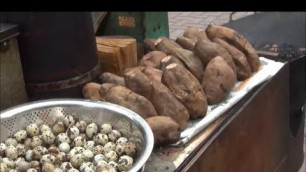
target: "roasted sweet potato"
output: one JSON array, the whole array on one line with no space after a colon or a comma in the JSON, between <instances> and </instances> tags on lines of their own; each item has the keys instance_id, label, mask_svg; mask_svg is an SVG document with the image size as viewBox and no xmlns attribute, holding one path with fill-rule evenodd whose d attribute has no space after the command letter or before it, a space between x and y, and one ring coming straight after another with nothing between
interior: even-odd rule
<instances>
[{"instance_id":1,"label":"roasted sweet potato","mask_svg":"<svg viewBox=\"0 0 306 172\"><path fill-rule=\"evenodd\" d=\"M148 66L159 69L161 64L161 60L168 55L166 55L166 54L160 51L152 51L150 52L143 56L144 57L140 60L139 64L142 66Z\"/></svg>"},{"instance_id":2,"label":"roasted sweet potato","mask_svg":"<svg viewBox=\"0 0 306 172\"><path fill-rule=\"evenodd\" d=\"M196 41L193 40L182 36L178 37L177 36L176 43L177 43L185 49L192 51L193 51L194 46L196 42Z\"/></svg>"},{"instance_id":3,"label":"roasted sweet potato","mask_svg":"<svg viewBox=\"0 0 306 172\"><path fill-rule=\"evenodd\" d=\"M174 63L168 65L164 71L163 74L162 79L162 83L166 85L177 99L185 106L189 113L191 118L200 118L205 116L207 111L207 101L206 96L203 90L201 85L197 79L197 78L192 75L189 71L182 66Z\"/></svg>"},{"instance_id":4,"label":"roasted sweet potato","mask_svg":"<svg viewBox=\"0 0 306 172\"><path fill-rule=\"evenodd\" d=\"M192 40L195 42L196 42L200 39L203 39L209 41L209 40L206 35L205 30L195 27L190 27L192 28L188 28L184 33L183 36Z\"/></svg>"},{"instance_id":5,"label":"roasted sweet potato","mask_svg":"<svg viewBox=\"0 0 306 172\"><path fill-rule=\"evenodd\" d=\"M133 111L140 115L144 119L149 117L156 116L157 116L157 113L151 102L144 97L140 95L139 95L127 88L119 85L109 84L110 83L106 83L101 85L99 92L101 99L102 100L117 104L132 110Z\"/></svg>"},{"instance_id":6,"label":"roasted sweet potato","mask_svg":"<svg viewBox=\"0 0 306 172\"><path fill-rule=\"evenodd\" d=\"M214 41L213 42L217 43L227 50L229 53L233 58L237 71L237 76L238 80L243 80L249 78L251 75L252 74L251 69L246 57L245 56L242 52L233 46L229 44L225 41L221 39L217 38L216 38L212 40Z\"/></svg>"},{"instance_id":7,"label":"roasted sweet potato","mask_svg":"<svg viewBox=\"0 0 306 172\"><path fill-rule=\"evenodd\" d=\"M154 39L146 38L145 38L143 42L144 44L144 48L146 52L153 51L157 50L156 49L154 44L155 40Z\"/></svg>"},{"instance_id":8,"label":"roasted sweet potato","mask_svg":"<svg viewBox=\"0 0 306 172\"><path fill-rule=\"evenodd\" d=\"M166 67L168 65L172 63L174 63L184 66L184 65L179 59L174 56L170 56L172 55L168 56L162 59L161 64L161 70L163 71Z\"/></svg>"},{"instance_id":9,"label":"roasted sweet potato","mask_svg":"<svg viewBox=\"0 0 306 172\"><path fill-rule=\"evenodd\" d=\"M223 57L225 61L229 64L235 74L236 74L236 67L233 60L231 55L226 51L226 49L216 43L211 42L204 40L198 40L194 48L194 51L197 56L201 59L205 67L208 64L211 59L217 56L219 56Z\"/></svg>"},{"instance_id":10,"label":"roasted sweet potato","mask_svg":"<svg viewBox=\"0 0 306 172\"><path fill-rule=\"evenodd\" d=\"M164 52L168 55L172 55L180 59L185 65L188 70L199 80L202 78L203 70L203 64L202 64L200 59L191 51L183 49L173 45L171 42L171 40L164 38L162 39L160 38L156 40L155 44L157 49Z\"/></svg>"},{"instance_id":11,"label":"roasted sweet potato","mask_svg":"<svg viewBox=\"0 0 306 172\"><path fill-rule=\"evenodd\" d=\"M82 90L83 97L86 99L95 100L100 100L99 90L101 86L101 84L91 82L86 84L85 84Z\"/></svg>"},{"instance_id":12,"label":"roasted sweet potato","mask_svg":"<svg viewBox=\"0 0 306 172\"><path fill-rule=\"evenodd\" d=\"M236 81L237 81L236 76L224 59L224 58L218 56L214 58L208 63L208 64L204 72L202 84L202 86L206 94L207 98L209 104L215 104L220 102L225 99L230 92L234 86Z\"/></svg>"},{"instance_id":13,"label":"roasted sweet potato","mask_svg":"<svg viewBox=\"0 0 306 172\"><path fill-rule=\"evenodd\" d=\"M179 126L172 118L165 116L154 116L156 117L151 117L146 119L146 121L149 125L153 132L154 136L154 144L156 145L168 143L173 143L177 141L180 137L180 133Z\"/></svg>"},{"instance_id":14,"label":"roasted sweet potato","mask_svg":"<svg viewBox=\"0 0 306 172\"><path fill-rule=\"evenodd\" d=\"M154 105L155 109L160 116L168 116L178 123L181 129L185 128L189 119L189 114L186 108L180 103L166 86L160 82L155 80L151 80L144 74L138 69L136 68L124 74L125 83L127 87L138 94L145 96Z\"/></svg>"},{"instance_id":15,"label":"roasted sweet potato","mask_svg":"<svg viewBox=\"0 0 306 172\"><path fill-rule=\"evenodd\" d=\"M145 67L141 70L149 79L153 79L158 81L161 82L161 76L162 78L163 71L161 71L161 70L150 67Z\"/></svg>"},{"instance_id":16,"label":"roasted sweet potato","mask_svg":"<svg viewBox=\"0 0 306 172\"><path fill-rule=\"evenodd\" d=\"M110 83L118 85L125 86L124 79L123 77L120 77L114 74L107 72L102 73L99 77L101 82L102 83Z\"/></svg>"},{"instance_id":17,"label":"roasted sweet potato","mask_svg":"<svg viewBox=\"0 0 306 172\"><path fill-rule=\"evenodd\" d=\"M215 38L219 38L223 39L229 43L230 44L234 46L245 54L248 61L250 65L252 72L254 72L258 70L260 65L258 54L251 44L249 43L245 37L238 33L234 30L227 27L215 25L216 24L209 24L205 31L207 35L210 40L212 40Z\"/></svg>"}]
</instances>

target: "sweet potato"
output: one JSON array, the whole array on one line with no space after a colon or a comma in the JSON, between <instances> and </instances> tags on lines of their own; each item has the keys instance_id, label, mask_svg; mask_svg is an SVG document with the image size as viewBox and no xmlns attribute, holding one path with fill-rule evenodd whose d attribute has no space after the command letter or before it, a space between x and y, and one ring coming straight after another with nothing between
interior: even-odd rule
<instances>
[{"instance_id":1,"label":"sweet potato","mask_svg":"<svg viewBox=\"0 0 306 172\"><path fill-rule=\"evenodd\" d=\"M166 54L160 51L152 51L150 52L143 56L143 57L140 61L140 63L139 61L140 66L148 66L159 69L161 64L161 60L168 55L166 55Z\"/></svg>"},{"instance_id":2,"label":"sweet potato","mask_svg":"<svg viewBox=\"0 0 306 172\"><path fill-rule=\"evenodd\" d=\"M124 79L123 77L120 77L114 74L107 72L102 73L99 77L99 78L102 84L103 83L110 83L118 85L125 86Z\"/></svg>"},{"instance_id":3,"label":"sweet potato","mask_svg":"<svg viewBox=\"0 0 306 172\"><path fill-rule=\"evenodd\" d=\"M179 59L174 56L170 56L172 55L168 56L162 59L161 64L161 70L163 71L166 67L168 65L172 63L174 63L184 66L184 65Z\"/></svg>"},{"instance_id":4,"label":"sweet potato","mask_svg":"<svg viewBox=\"0 0 306 172\"><path fill-rule=\"evenodd\" d=\"M234 46L245 54L248 61L250 65L252 72L254 72L258 70L260 65L258 54L251 44L249 43L245 37L238 33L234 30L227 27L215 25L216 24L209 24L205 31L207 35L210 40L214 40L212 39L217 38L223 39L229 43L230 44Z\"/></svg>"},{"instance_id":5,"label":"sweet potato","mask_svg":"<svg viewBox=\"0 0 306 172\"><path fill-rule=\"evenodd\" d=\"M194 51L197 56L201 59L205 67L208 64L211 59L217 56L219 56L223 57L225 61L229 64L235 74L236 74L236 67L233 60L231 55L226 51L226 49L216 43L205 41L207 40L198 40L194 48Z\"/></svg>"},{"instance_id":6,"label":"sweet potato","mask_svg":"<svg viewBox=\"0 0 306 172\"><path fill-rule=\"evenodd\" d=\"M192 40L195 42L196 42L200 39L203 39L209 41L209 40L206 35L205 30L203 30L199 28L195 27L190 27L192 28L188 28L184 33L183 36Z\"/></svg>"},{"instance_id":7,"label":"sweet potato","mask_svg":"<svg viewBox=\"0 0 306 172\"><path fill-rule=\"evenodd\" d=\"M156 50L154 43L156 41L154 39L146 38L145 38L143 42L144 46L144 49L147 51L145 52L154 51Z\"/></svg>"},{"instance_id":8,"label":"sweet potato","mask_svg":"<svg viewBox=\"0 0 306 172\"><path fill-rule=\"evenodd\" d=\"M127 87L136 93L141 95L147 98L154 105L155 109L160 116L168 116L178 123L181 129L185 128L189 119L189 114L186 108L180 103L166 86L160 82L155 80L151 80L144 74L138 69L136 68L124 74L125 82Z\"/></svg>"},{"instance_id":9,"label":"sweet potato","mask_svg":"<svg viewBox=\"0 0 306 172\"><path fill-rule=\"evenodd\" d=\"M176 43L177 43L185 49L192 51L193 51L194 46L196 42L196 41L193 40L182 36L178 37L177 36Z\"/></svg>"},{"instance_id":10,"label":"sweet potato","mask_svg":"<svg viewBox=\"0 0 306 172\"><path fill-rule=\"evenodd\" d=\"M252 74L250 66L244 54L239 50L233 46L229 44L225 41L221 39L217 38L215 38L214 37L213 42L217 43L227 50L229 53L233 58L237 71L237 76L238 80L243 80L249 78L251 75Z\"/></svg>"},{"instance_id":11,"label":"sweet potato","mask_svg":"<svg viewBox=\"0 0 306 172\"><path fill-rule=\"evenodd\" d=\"M177 141L180 137L179 125L175 122L172 118L164 116L154 116L156 117L151 117L146 119L146 121L149 125L154 135L154 144L156 145L168 143L173 143Z\"/></svg>"},{"instance_id":12,"label":"sweet potato","mask_svg":"<svg viewBox=\"0 0 306 172\"><path fill-rule=\"evenodd\" d=\"M149 79L153 79L158 81L161 82L161 78L162 78L163 71L161 71L161 70L150 67L145 67L141 70Z\"/></svg>"},{"instance_id":13,"label":"sweet potato","mask_svg":"<svg viewBox=\"0 0 306 172\"><path fill-rule=\"evenodd\" d=\"M101 85L99 92L101 99L102 100L117 104L132 110L133 111L140 115L144 119L149 117L156 116L157 116L157 113L151 102L144 97L140 95L139 95L127 88L119 85L109 84L110 83L106 83Z\"/></svg>"},{"instance_id":14,"label":"sweet potato","mask_svg":"<svg viewBox=\"0 0 306 172\"><path fill-rule=\"evenodd\" d=\"M85 84L82 90L83 97L86 99L94 100L97 101L95 100L100 100L99 90L101 86L101 84L91 82L86 84Z\"/></svg>"},{"instance_id":15,"label":"sweet potato","mask_svg":"<svg viewBox=\"0 0 306 172\"><path fill-rule=\"evenodd\" d=\"M164 71L162 78L162 83L166 85L176 98L185 106L189 113L191 118L200 118L205 116L207 111L207 101L206 96L199 81L186 69L182 66L174 63L169 65L168 65Z\"/></svg>"},{"instance_id":16,"label":"sweet potato","mask_svg":"<svg viewBox=\"0 0 306 172\"><path fill-rule=\"evenodd\" d=\"M206 94L207 98L209 104L215 104L221 102L230 92L234 86L236 81L237 81L236 76L230 67L222 57L218 56L214 58L208 63L208 64L204 72L202 84L202 86Z\"/></svg>"},{"instance_id":17,"label":"sweet potato","mask_svg":"<svg viewBox=\"0 0 306 172\"><path fill-rule=\"evenodd\" d=\"M156 40L155 44L157 49L164 52L168 55L172 55L180 59L185 65L188 70L199 80L202 78L203 72L203 66L200 59L191 51L183 49L173 45L171 42L171 40L164 38L162 39L160 38Z\"/></svg>"}]
</instances>

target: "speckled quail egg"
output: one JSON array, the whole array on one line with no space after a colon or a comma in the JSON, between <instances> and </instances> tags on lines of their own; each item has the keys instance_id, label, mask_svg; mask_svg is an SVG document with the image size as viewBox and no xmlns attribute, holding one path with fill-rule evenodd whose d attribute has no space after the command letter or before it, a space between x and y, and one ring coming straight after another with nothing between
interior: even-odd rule
<instances>
[{"instance_id":1,"label":"speckled quail egg","mask_svg":"<svg viewBox=\"0 0 306 172\"><path fill-rule=\"evenodd\" d=\"M105 160L105 156L102 154L98 154L94 156L94 160L93 161L96 166L98 166L96 164L98 161Z\"/></svg>"},{"instance_id":2,"label":"speckled quail egg","mask_svg":"<svg viewBox=\"0 0 306 172\"><path fill-rule=\"evenodd\" d=\"M96 155L99 154L103 154L104 152L104 147L102 145L98 145L96 146L95 146L92 152Z\"/></svg>"},{"instance_id":3,"label":"speckled quail egg","mask_svg":"<svg viewBox=\"0 0 306 172\"><path fill-rule=\"evenodd\" d=\"M74 126L76 124L77 118L73 116L69 115L67 115L66 117L65 115L64 122L65 126L68 127Z\"/></svg>"},{"instance_id":4,"label":"speckled quail egg","mask_svg":"<svg viewBox=\"0 0 306 172\"><path fill-rule=\"evenodd\" d=\"M133 158L127 155L124 155L120 157L118 161L118 166L117 166L120 171L127 171L131 169L133 165Z\"/></svg>"},{"instance_id":5,"label":"speckled quail egg","mask_svg":"<svg viewBox=\"0 0 306 172\"><path fill-rule=\"evenodd\" d=\"M31 146L33 149L38 146L42 146L43 142L43 140L38 136L34 136L32 139Z\"/></svg>"},{"instance_id":6,"label":"speckled quail egg","mask_svg":"<svg viewBox=\"0 0 306 172\"><path fill-rule=\"evenodd\" d=\"M125 149L125 145L123 144L117 144L115 150L115 151L118 155L122 155L123 154Z\"/></svg>"},{"instance_id":7,"label":"speckled quail egg","mask_svg":"<svg viewBox=\"0 0 306 172\"><path fill-rule=\"evenodd\" d=\"M45 131L52 131L50 127L48 126L49 125L43 124L39 127L40 133L43 133Z\"/></svg>"},{"instance_id":8,"label":"speckled quail egg","mask_svg":"<svg viewBox=\"0 0 306 172\"><path fill-rule=\"evenodd\" d=\"M94 157L94 153L90 150L84 150L82 154L83 154L85 161L92 161L93 157Z\"/></svg>"},{"instance_id":9,"label":"speckled quail egg","mask_svg":"<svg viewBox=\"0 0 306 172\"><path fill-rule=\"evenodd\" d=\"M10 169L9 172L21 172L19 170L15 169Z\"/></svg>"},{"instance_id":10,"label":"speckled quail egg","mask_svg":"<svg viewBox=\"0 0 306 172\"><path fill-rule=\"evenodd\" d=\"M120 139L121 135L119 131L117 130L111 130L111 131L108 135L109 140L113 141L114 143L119 137Z\"/></svg>"},{"instance_id":11,"label":"speckled quail egg","mask_svg":"<svg viewBox=\"0 0 306 172\"><path fill-rule=\"evenodd\" d=\"M84 145L86 141L82 136L77 136L73 141L73 145L76 146L84 146Z\"/></svg>"},{"instance_id":12,"label":"speckled quail egg","mask_svg":"<svg viewBox=\"0 0 306 172\"><path fill-rule=\"evenodd\" d=\"M74 168L70 169L66 172L79 172L79 170Z\"/></svg>"},{"instance_id":13,"label":"speckled quail egg","mask_svg":"<svg viewBox=\"0 0 306 172\"><path fill-rule=\"evenodd\" d=\"M86 150L82 147L74 147L74 148L70 150L69 155L69 157L70 159L77 154L78 154L82 153L81 154Z\"/></svg>"},{"instance_id":14,"label":"speckled quail egg","mask_svg":"<svg viewBox=\"0 0 306 172\"><path fill-rule=\"evenodd\" d=\"M114 151L110 151L106 153L105 154L105 158L107 162L112 161L113 161L117 162L118 158L118 156L116 152Z\"/></svg>"},{"instance_id":15,"label":"speckled quail egg","mask_svg":"<svg viewBox=\"0 0 306 172\"><path fill-rule=\"evenodd\" d=\"M70 139L66 133L61 133L58 135L57 136L56 141L57 139L57 144L61 144L61 143L65 142L69 144L70 144L71 140Z\"/></svg>"},{"instance_id":16,"label":"speckled quail egg","mask_svg":"<svg viewBox=\"0 0 306 172\"><path fill-rule=\"evenodd\" d=\"M58 122L53 126L52 130L55 135L59 135L57 134L65 132L66 128L65 130L65 126L63 122Z\"/></svg>"},{"instance_id":17,"label":"speckled quail egg","mask_svg":"<svg viewBox=\"0 0 306 172\"><path fill-rule=\"evenodd\" d=\"M22 144L18 144L16 147L18 155L19 156L24 156L26 152L26 149L24 145Z\"/></svg>"},{"instance_id":18,"label":"speckled quail egg","mask_svg":"<svg viewBox=\"0 0 306 172\"><path fill-rule=\"evenodd\" d=\"M74 168L79 168L82 163L85 162L84 157L82 154L78 154L74 155L72 158L71 156L70 162Z\"/></svg>"},{"instance_id":19,"label":"speckled quail egg","mask_svg":"<svg viewBox=\"0 0 306 172\"><path fill-rule=\"evenodd\" d=\"M33 151L33 159L37 160L41 160L39 159L44 155L48 153L48 149L42 146L38 146L34 148Z\"/></svg>"},{"instance_id":20,"label":"speckled quail egg","mask_svg":"<svg viewBox=\"0 0 306 172\"><path fill-rule=\"evenodd\" d=\"M97 135L93 137L93 139L97 145L100 144L105 145L109 140L107 135L106 134L98 133Z\"/></svg>"},{"instance_id":21,"label":"speckled quail egg","mask_svg":"<svg viewBox=\"0 0 306 172\"><path fill-rule=\"evenodd\" d=\"M117 168L118 164L116 162L112 161L111 161L107 164L109 165L116 169L117 171L118 167Z\"/></svg>"},{"instance_id":22,"label":"speckled quail egg","mask_svg":"<svg viewBox=\"0 0 306 172\"><path fill-rule=\"evenodd\" d=\"M67 134L69 138L73 140L74 139L78 136L79 136L79 130L76 126L72 126L67 129Z\"/></svg>"},{"instance_id":23,"label":"speckled quail egg","mask_svg":"<svg viewBox=\"0 0 306 172\"><path fill-rule=\"evenodd\" d=\"M14 136L17 141L17 142L22 143L20 142L24 142L24 141L27 137L27 132L24 130L21 130L17 131L14 135Z\"/></svg>"},{"instance_id":24,"label":"speckled quail egg","mask_svg":"<svg viewBox=\"0 0 306 172\"><path fill-rule=\"evenodd\" d=\"M54 155L48 154L46 154L42 156L40 160L40 163L43 164L47 162L50 163L54 164L56 160L56 157Z\"/></svg>"},{"instance_id":25,"label":"speckled quail egg","mask_svg":"<svg viewBox=\"0 0 306 172\"><path fill-rule=\"evenodd\" d=\"M6 144L2 143L0 143L0 156L4 156L5 155L5 151L7 147Z\"/></svg>"},{"instance_id":26,"label":"speckled quail egg","mask_svg":"<svg viewBox=\"0 0 306 172\"><path fill-rule=\"evenodd\" d=\"M2 159L3 163L7 164L8 168L12 168L10 169L15 168L15 162L12 160L6 157Z\"/></svg>"},{"instance_id":27,"label":"speckled quail egg","mask_svg":"<svg viewBox=\"0 0 306 172\"><path fill-rule=\"evenodd\" d=\"M91 168L87 167L85 167L82 171L80 170L82 172L95 172L95 170Z\"/></svg>"},{"instance_id":28,"label":"speckled quail egg","mask_svg":"<svg viewBox=\"0 0 306 172\"><path fill-rule=\"evenodd\" d=\"M49 144L49 145L53 143L54 143L55 139L55 137L53 133L51 132L53 131L44 131L42 134L42 136L44 143Z\"/></svg>"},{"instance_id":29,"label":"speckled quail egg","mask_svg":"<svg viewBox=\"0 0 306 172\"><path fill-rule=\"evenodd\" d=\"M31 164L31 168L38 169L40 169L40 162L38 161L31 161L30 164Z\"/></svg>"},{"instance_id":30,"label":"speckled quail egg","mask_svg":"<svg viewBox=\"0 0 306 172\"><path fill-rule=\"evenodd\" d=\"M63 172L67 172L69 169L73 168L72 164L69 162L65 162L61 164L60 168Z\"/></svg>"},{"instance_id":31,"label":"speckled quail egg","mask_svg":"<svg viewBox=\"0 0 306 172\"><path fill-rule=\"evenodd\" d=\"M110 151L114 151L116 147L116 144L112 142L107 142L109 143L106 143L104 147L104 151L105 153Z\"/></svg>"},{"instance_id":32,"label":"speckled quail egg","mask_svg":"<svg viewBox=\"0 0 306 172\"><path fill-rule=\"evenodd\" d=\"M10 159L14 160L18 157L18 153L16 148L14 146L10 145L8 146L7 147L5 153L7 158L8 157Z\"/></svg>"},{"instance_id":33,"label":"speckled quail egg","mask_svg":"<svg viewBox=\"0 0 306 172\"><path fill-rule=\"evenodd\" d=\"M25 156L26 161L32 161L34 159L33 154L33 150L27 150Z\"/></svg>"},{"instance_id":34,"label":"speckled quail egg","mask_svg":"<svg viewBox=\"0 0 306 172\"><path fill-rule=\"evenodd\" d=\"M62 143L58 146L60 150L61 151L67 153L71 152L70 151L70 145L68 143L64 142Z\"/></svg>"},{"instance_id":35,"label":"speckled quail egg","mask_svg":"<svg viewBox=\"0 0 306 172\"><path fill-rule=\"evenodd\" d=\"M5 142L5 143L7 146L12 145L13 146L17 146L18 143L16 139L12 138L8 138Z\"/></svg>"},{"instance_id":36,"label":"speckled quail egg","mask_svg":"<svg viewBox=\"0 0 306 172\"><path fill-rule=\"evenodd\" d=\"M95 142L91 140L87 141L86 142L84 145L84 148L89 150L93 151L94 145L95 147Z\"/></svg>"},{"instance_id":37,"label":"speckled quail egg","mask_svg":"<svg viewBox=\"0 0 306 172\"><path fill-rule=\"evenodd\" d=\"M16 170L23 171L27 171L31 166L31 164L29 162L25 161L21 161L17 164L16 165Z\"/></svg>"},{"instance_id":38,"label":"speckled quail egg","mask_svg":"<svg viewBox=\"0 0 306 172\"><path fill-rule=\"evenodd\" d=\"M27 150L31 148L32 140L32 138L28 138L30 137L26 138L23 144L24 144Z\"/></svg>"},{"instance_id":39,"label":"speckled quail egg","mask_svg":"<svg viewBox=\"0 0 306 172\"><path fill-rule=\"evenodd\" d=\"M124 144L128 142L128 139L124 137L121 137L117 139L116 144Z\"/></svg>"},{"instance_id":40,"label":"speckled quail egg","mask_svg":"<svg viewBox=\"0 0 306 172\"><path fill-rule=\"evenodd\" d=\"M51 163L47 163L49 162L45 163L42 165L42 172L53 172L55 168L55 166Z\"/></svg>"},{"instance_id":41,"label":"speckled quail egg","mask_svg":"<svg viewBox=\"0 0 306 172\"><path fill-rule=\"evenodd\" d=\"M126 154L130 156L134 156L136 154L137 148L135 143L131 142L127 142L125 145L125 151L124 149L125 154Z\"/></svg>"},{"instance_id":42,"label":"speckled quail egg","mask_svg":"<svg viewBox=\"0 0 306 172\"><path fill-rule=\"evenodd\" d=\"M40 133L39 127L35 124L31 124L26 127L26 131L28 135L28 136L33 137L34 136L38 136Z\"/></svg>"},{"instance_id":43,"label":"speckled quail egg","mask_svg":"<svg viewBox=\"0 0 306 172\"><path fill-rule=\"evenodd\" d=\"M98 128L97 124L93 123L89 124L86 128L86 134L88 137L89 138L94 138L92 137L98 133Z\"/></svg>"},{"instance_id":44,"label":"speckled quail egg","mask_svg":"<svg viewBox=\"0 0 306 172\"><path fill-rule=\"evenodd\" d=\"M21 161L25 161L26 160L22 157L19 157L14 161L15 165L21 162Z\"/></svg>"},{"instance_id":45,"label":"speckled quail egg","mask_svg":"<svg viewBox=\"0 0 306 172\"><path fill-rule=\"evenodd\" d=\"M30 168L25 172L38 172L38 170L34 168Z\"/></svg>"},{"instance_id":46,"label":"speckled quail egg","mask_svg":"<svg viewBox=\"0 0 306 172\"><path fill-rule=\"evenodd\" d=\"M69 162L70 160L70 159L69 155L63 152L59 152L58 156L57 154L57 159L61 162Z\"/></svg>"},{"instance_id":47,"label":"speckled quail egg","mask_svg":"<svg viewBox=\"0 0 306 172\"><path fill-rule=\"evenodd\" d=\"M8 164L6 164L2 162L1 164L0 162L0 171L3 172L8 172L9 170L8 166L6 165Z\"/></svg>"},{"instance_id":48,"label":"speckled quail egg","mask_svg":"<svg viewBox=\"0 0 306 172\"><path fill-rule=\"evenodd\" d=\"M80 171L84 171L85 168L89 168L94 169L94 164L91 162L86 162L82 163L79 169Z\"/></svg>"},{"instance_id":49,"label":"speckled quail egg","mask_svg":"<svg viewBox=\"0 0 306 172\"><path fill-rule=\"evenodd\" d=\"M111 132L112 128L113 127L109 124L107 123L103 123L105 124L102 124L100 128L100 132L103 134L109 134Z\"/></svg>"},{"instance_id":50,"label":"speckled quail egg","mask_svg":"<svg viewBox=\"0 0 306 172\"><path fill-rule=\"evenodd\" d=\"M87 123L85 121L81 120L79 121L74 125L77 126L80 132L83 133L86 131Z\"/></svg>"},{"instance_id":51,"label":"speckled quail egg","mask_svg":"<svg viewBox=\"0 0 306 172\"><path fill-rule=\"evenodd\" d=\"M116 172L116 169L111 166L107 164L106 165L102 165L97 167L96 170L96 172Z\"/></svg>"},{"instance_id":52,"label":"speckled quail egg","mask_svg":"<svg viewBox=\"0 0 306 172\"><path fill-rule=\"evenodd\" d=\"M54 146L50 146L48 149L48 152L52 155L57 156L59 154L60 150L58 147Z\"/></svg>"},{"instance_id":53,"label":"speckled quail egg","mask_svg":"<svg viewBox=\"0 0 306 172\"><path fill-rule=\"evenodd\" d=\"M59 168L57 168L53 171L56 172L62 172L64 171Z\"/></svg>"},{"instance_id":54,"label":"speckled quail egg","mask_svg":"<svg viewBox=\"0 0 306 172\"><path fill-rule=\"evenodd\" d=\"M86 140L88 140L88 138L86 134L87 133L80 133L79 136L80 136Z\"/></svg>"},{"instance_id":55,"label":"speckled quail egg","mask_svg":"<svg viewBox=\"0 0 306 172\"><path fill-rule=\"evenodd\" d=\"M98 161L94 163L96 167L104 165L105 165L109 164L105 161L103 160L99 160L101 161Z\"/></svg>"},{"instance_id":56,"label":"speckled quail egg","mask_svg":"<svg viewBox=\"0 0 306 172\"><path fill-rule=\"evenodd\" d=\"M3 162L3 158L0 154L0 163Z\"/></svg>"}]
</instances>

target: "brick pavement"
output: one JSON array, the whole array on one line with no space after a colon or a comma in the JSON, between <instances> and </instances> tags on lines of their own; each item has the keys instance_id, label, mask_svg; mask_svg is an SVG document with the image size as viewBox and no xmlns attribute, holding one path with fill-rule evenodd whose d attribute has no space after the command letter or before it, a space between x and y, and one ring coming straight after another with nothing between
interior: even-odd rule
<instances>
[{"instance_id":1,"label":"brick pavement","mask_svg":"<svg viewBox=\"0 0 306 172\"><path fill-rule=\"evenodd\" d=\"M226 23L229 21L231 12L168 12L170 38L172 39L176 39L177 37L182 35L185 30L189 27L199 27L205 29L208 24L213 22L213 23L221 25ZM304 163L299 172L305 172L306 170L306 119L305 117L304 146ZM254 14L254 12L237 12L233 14L232 19L234 20Z\"/></svg>"}]
</instances>

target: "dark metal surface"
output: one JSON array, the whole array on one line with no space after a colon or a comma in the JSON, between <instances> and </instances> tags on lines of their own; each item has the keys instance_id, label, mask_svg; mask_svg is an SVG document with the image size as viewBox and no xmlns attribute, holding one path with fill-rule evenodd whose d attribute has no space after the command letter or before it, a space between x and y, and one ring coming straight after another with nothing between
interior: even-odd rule
<instances>
[{"instance_id":1,"label":"dark metal surface","mask_svg":"<svg viewBox=\"0 0 306 172\"><path fill-rule=\"evenodd\" d=\"M0 43L9 39L18 35L19 34L17 25L10 24L6 23L0 23Z\"/></svg>"},{"instance_id":2,"label":"dark metal surface","mask_svg":"<svg viewBox=\"0 0 306 172\"><path fill-rule=\"evenodd\" d=\"M98 63L98 59L96 55L96 47L94 31L91 16L89 12L9 12L5 13L1 13L2 17L1 18L7 22L18 24L20 33L19 40L20 54L26 85L33 84L42 84L70 79L84 74L92 70ZM81 85L78 86L53 92L51 91L42 92L38 94L29 87L27 89L32 100L48 98L73 97L81 97Z\"/></svg>"}]
</instances>

